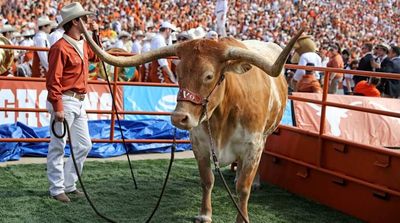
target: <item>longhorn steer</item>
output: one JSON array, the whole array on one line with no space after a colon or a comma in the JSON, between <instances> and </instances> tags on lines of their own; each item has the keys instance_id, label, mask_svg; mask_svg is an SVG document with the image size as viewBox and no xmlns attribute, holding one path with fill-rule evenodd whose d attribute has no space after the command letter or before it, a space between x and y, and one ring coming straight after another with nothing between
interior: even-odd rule
<instances>
[{"instance_id":1,"label":"longhorn steer","mask_svg":"<svg viewBox=\"0 0 400 223\"><path fill-rule=\"evenodd\" d=\"M216 145L216 153L221 165L227 165L237 161L241 169L236 185L236 189L239 196L239 207L248 220L247 206L252 183L256 173L266 138L271 133L275 130L279 123L283 114L287 99L287 84L282 74L283 66L295 42L302 32L301 30L283 50L275 44L256 41L245 41L241 42L231 38L225 38L218 41L208 40L194 40L162 48L158 50L130 57L116 57L108 54L99 48L87 33L85 35L94 51L107 63L117 66L136 66L159 58L171 56L178 56L181 61L177 67L178 80L180 89L177 106L171 116L172 124L179 128L189 130L193 149L199 168L203 193L202 203L199 215L195 218L195 222L211 222L212 211L211 202L211 191L215 182L210 163L210 140L207 129L205 112L202 104L205 98L209 95L207 106L212 135ZM245 222L238 213L235 222ZM221 75L225 75L225 80L220 82Z\"/></svg>"}]
</instances>

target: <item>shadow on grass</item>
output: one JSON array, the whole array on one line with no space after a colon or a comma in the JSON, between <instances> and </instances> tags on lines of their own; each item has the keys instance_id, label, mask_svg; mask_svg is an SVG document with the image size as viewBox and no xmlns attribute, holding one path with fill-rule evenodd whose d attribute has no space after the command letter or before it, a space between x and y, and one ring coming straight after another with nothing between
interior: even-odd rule
<instances>
[{"instance_id":1,"label":"shadow on grass","mask_svg":"<svg viewBox=\"0 0 400 223\"><path fill-rule=\"evenodd\" d=\"M168 165L168 160L133 161L135 174L139 189L135 191L128 167L127 162L86 162L83 178L87 190L98 210L103 214L119 222L145 222L155 206L161 189ZM10 166L6 168L0 168L0 220L6 222L105 222L97 217L84 198L72 198L71 204L62 204L49 197L47 192L48 184L43 164ZM357 222L357 220L334 210L301 198L274 186L263 184L263 188L252 193L249 204L249 212L251 221L256 223L263 222ZM196 163L192 158L184 160L178 160L174 163L166 191L160 206L152 222L191 222L193 217L198 213L201 200L201 192L200 181ZM213 223L235 222L236 211L227 194L220 180L216 175L216 182L213 192ZM224 175L233 192L234 173L224 169Z\"/></svg>"}]
</instances>

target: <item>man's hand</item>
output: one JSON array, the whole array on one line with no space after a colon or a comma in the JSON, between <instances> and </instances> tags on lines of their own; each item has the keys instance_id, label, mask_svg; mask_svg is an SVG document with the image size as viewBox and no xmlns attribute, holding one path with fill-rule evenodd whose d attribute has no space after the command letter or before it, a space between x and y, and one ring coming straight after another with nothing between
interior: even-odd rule
<instances>
[{"instance_id":1,"label":"man's hand","mask_svg":"<svg viewBox=\"0 0 400 223\"><path fill-rule=\"evenodd\" d=\"M60 112L55 112L55 120L59 122L63 122L65 117L65 115L63 111L58 111Z\"/></svg>"},{"instance_id":2,"label":"man's hand","mask_svg":"<svg viewBox=\"0 0 400 223\"><path fill-rule=\"evenodd\" d=\"M371 66L376 69L380 69L381 68L381 64L376 62L377 61L371 60Z\"/></svg>"},{"instance_id":3,"label":"man's hand","mask_svg":"<svg viewBox=\"0 0 400 223\"><path fill-rule=\"evenodd\" d=\"M167 73L167 74L172 82L175 83L177 83L176 77L175 77L174 73L170 70L168 66L163 66L162 68L165 73Z\"/></svg>"},{"instance_id":4,"label":"man's hand","mask_svg":"<svg viewBox=\"0 0 400 223\"><path fill-rule=\"evenodd\" d=\"M84 29L84 27L82 26L84 26L91 31L98 32L99 28L98 24L92 19L88 18L87 20L80 18L80 21L83 23L79 23L79 28L82 33Z\"/></svg>"},{"instance_id":5,"label":"man's hand","mask_svg":"<svg viewBox=\"0 0 400 223\"><path fill-rule=\"evenodd\" d=\"M93 20L89 23L89 26L91 31L95 31L98 32L99 31L99 27L97 23Z\"/></svg>"}]
</instances>

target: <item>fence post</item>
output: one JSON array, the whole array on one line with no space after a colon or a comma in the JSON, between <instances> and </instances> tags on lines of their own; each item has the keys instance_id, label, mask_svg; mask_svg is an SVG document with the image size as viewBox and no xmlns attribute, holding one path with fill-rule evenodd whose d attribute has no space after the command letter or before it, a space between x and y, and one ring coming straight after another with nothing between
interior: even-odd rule
<instances>
[{"instance_id":1,"label":"fence post","mask_svg":"<svg viewBox=\"0 0 400 223\"><path fill-rule=\"evenodd\" d=\"M111 97L115 99L115 101L113 103L115 107L115 110L111 106L111 114L110 131L110 141L114 141L114 136L115 118L115 111L117 109L117 101L118 103L117 96L117 90L118 72L118 67L114 66L114 73L113 80L112 85L113 83L113 93L112 91L113 97Z\"/></svg>"},{"instance_id":2,"label":"fence post","mask_svg":"<svg viewBox=\"0 0 400 223\"><path fill-rule=\"evenodd\" d=\"M322 136L323 136L325 131L326 113L326 105L328 93L329 86L330 72L326 71L324 71L324 82L322 98L321 111L321 115L319 132L319 136L318 138L319 142L319 146L317 160L317 164L320 168L321 166L321 161L322 157L324 140L323 140Z\"/></svg>"}]
</instances>

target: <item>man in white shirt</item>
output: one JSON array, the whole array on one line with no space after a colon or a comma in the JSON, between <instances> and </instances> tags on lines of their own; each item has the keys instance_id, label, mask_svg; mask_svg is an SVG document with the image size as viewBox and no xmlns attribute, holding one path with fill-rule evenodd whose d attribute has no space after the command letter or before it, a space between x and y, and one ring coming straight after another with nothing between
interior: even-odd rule
<instances>
[{"instance_id":1,"label":"man in white shirt","mask_svg":"<svg viewBox=\"0 0 400 223\"><path fill-rule=\"evenodd\" d=\"M220 36L225 37L226 35L226 29L225 27L227 18L228 4L228 0L217 0L216 4L215 11L217 26L217 32Z\"/></svg>"},{"instance_id":2,"label":"man in white shirt","mask_svg":"<svg viewBox=\"0 0 400 223\"><path fill-rule=\"evenodd\" d=\"M51 33L50 32L49 40L50 46L51 46L60 39L61 39L64 33L64 29L61 27L58 28L54 31ZM61 15L57 15L56 18L58 23L60 23L62 20ZM59 25L56 23L54 23L58 25L55 26L58 26Z\"/></svg>"},{"instance_id":3,"label":"man in white shirt","mask_svg":"<svg viewBox=\"0 0 400 223\"><path fill-rule=\"evenodd\" d=\"M0 35L4 36L6 38L11 42L12 36L13 38L13 33L17 30L16 28L10 25L6 24L7 25L3 25L3 26L0 30Z\"/></svg>"},{"instance_id":4,"label":"man in white shirt","mask_svg":"<svg viewBox=\"0 0 400 223\"><path fill-rule=\"evenodd\" d=\"M118 39L113 47L125 50L127 52L129 52L130 51L132 46L131 47L132 41L130 40L131 34L125 31L121 31L118 36Z\"/></svg>"},{"instance_id":5,"label":"man in white shirt","mask_svg":"<svg viewBox=\"0 0 400 223\"><path fill-rule=\"evenodd\" d=\"M166 59L158 59L157 61L153 61L151 65L149 78L148 79L149 82L168 83L177 83L176 78L171 68L171 62ZM163 22L160 27L159 33L152 38L151 45L151 50L155 50L167 46L167 42L170 38L172 31L176 30L175 26L168 22Z\"/></svg>"},{"instance_id":6,"label":"man in white shirt","mask_svg":"<svg viewBox=\"0 0 400 223\"><path fill-rule=\"evenodd\" d=\"M306 66L307 63L311 63L315 64L315 67L322 67L321 58L317 53L313 52L306 52L308 53L304 53L300 56L298 64L300 66ZM293 78L295 81L299 81L305 73L305 70L297 69L295 73ZM315 75L316 79L320 79L320 77L319 72L315 72Z\"/></svg>"},{"instance_id":7,"label":"man in white shirt","mask_svg":"<svg viewBox=\"0 0 400 223\"><path fill-rule=\"evenodd\" d=\"M143 43L141 51L142 54L151 50L151 44L152 38L156 35L155 33L147 32L144 39L143 38ZM141 79L142 82L147 82L149 77L150 69L151 62L145 64L140 67Z\"/></svg>"},{"instance_id":8,"label":"man in white shirt","mask_svg":"<svg viewBox=\"0 0 400 223\"><path fill-rule=\"evenodd\" d=\"M39 31L36 34L33 38L34 45L35 47L48 48L50 47L49 36L49 34L51 30L51 26L52 22L48 17L40 17L37 22L38 28ZM48 52L46 51L35 51L34 54L32 68L32 77L43 77L47 74L49 64L48 63Z\"/></svg>"},{"instance_id":9,"label":"man in white shirt","mask_svg":"<svg viewBox=\"0 0 400 223\"><path fill-rule=\"evenodd\" d=\"M133 43L131 52L135 54L140 54L142 50L142 43L145 36L143 32L143 31L140 30L135 33L135 41Z\"/></svg>"},{"instance_id":10,"label":"man in white shirt","mask_svg":"<svg viewBox=\"0 0 400 223\"><path fill-rule=\"evenodd\" d=\"M30 47L34 46L33 37L35 34L34 30L32 29L26 29L26 30L21 33L23 34L21 34L24 39L21 41L20 46L29 47ZM31 54L27 56L33 59L33 51L31 51L21 50L19 56L19 63L22 63L20 64L32 59L25 59L26 54ZM30 61L30 62L32 66L32 61Z\"/></svg>"},{"instance_id":11,"label":"man in white shirt","mask_svg":"<svg viewBox=\"0 0 400 223\"><path fill-rule=\"evenodd\" d=\"M32 39L35 34L34 30L29 29L25 30L21 35L25 38L24 39L20 44L20 46L30 46L28 47L34 46L34 44L33 39Z\"/></svg>"}]
</instances>

